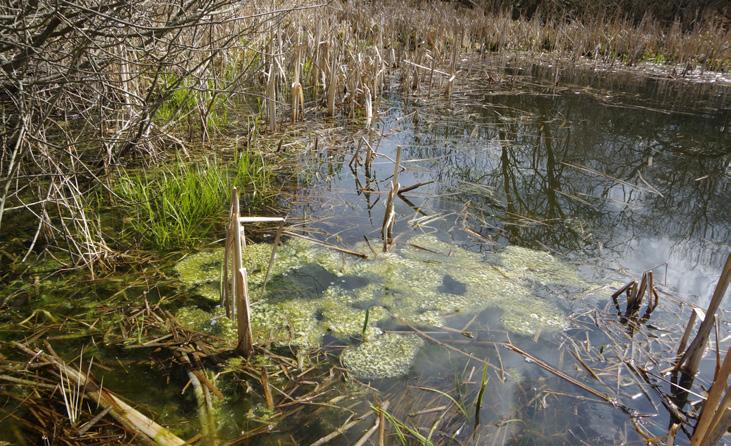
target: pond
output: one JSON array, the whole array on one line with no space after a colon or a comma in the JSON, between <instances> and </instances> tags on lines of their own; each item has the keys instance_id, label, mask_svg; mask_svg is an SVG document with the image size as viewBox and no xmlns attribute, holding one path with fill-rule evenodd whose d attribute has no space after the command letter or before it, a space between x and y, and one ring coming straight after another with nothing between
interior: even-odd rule
<instances>
[{"instance_id":1,"label":"pond","mask_svg":"<svg viewBox=\"0 0 731 446\"><path fill-rule=\"evenodd\" d=\"M613 444L638 440L625 413L604 405L556 395L576 393L574 389L519 356L497 352L489 342L509 339L542 359L587 377L581 366L566 359L563 348L568 337L596 351L610 341L579 316L563 322L564 315L597 311L604 315L613 290L593 287L614 286L651 269L664 290L678 298L665 300L653 318L658 339L683 329L689 310L677 304L679 300L706 307L729 250L731 213L731 145L729 88L683 84L616 73L563 72L559 87L554 84L556 70L542 65L512 69L509 83L485 84L479 69L469 74L474 80L450 99L394 96L382 106L381 121L369 133L360 132L347 147L322 147L301 161L321 181L297 191L295 204L289 215L308 218L307 231L332 243L369 250L363 244L364 237L379 251L386 198L398 146L402 147L400 186L428 183L396 199L395 256L412 257L417 250L441 266L417 265L403 285L433 301L477 293L482 303L470 309L452 308L431 324L469 332L471 338L455 334L444 342L510 371L508 378L491 372L481 412L481 427L474 433L464 417L412 416L450 401L425 395L425 386L460 396L472 408L480 381L481 363L433 342L422 343L403 377L377 381L372 371L361 376L381 390L401 417L426 432L438 421L440 431L479 444ZM494 256L508 256L515 246L550 254L592 285L571 289L546 259L502 270L514 280L521 269L523 284L531 289L531 299L516 302L516 296L500 288L500 273L482 283L469 281L469 270L484 261L483 277L489 276L491 265L506 265ZM650 431L660 436L668 426L668 414L641 398L629 402L637 410L651 415ZM407 312L412 303L404 295L384 305L391 315ZM380 323L386 333L409 333L402 316ZM355 152L363 162L369 146L379 153L369 170L352 162ZM541 314L560 313L553 331ZM635 394L643 390L623 381L629 388L611 394ZM480 253L474 264L461 260L467 253ZM541 276L559 278L552 289ZM425 243L425 234L441 242ZM342 360L348 367L348 349ZM728 299L721 310L728 313ZM413 352L407 347L401 358Z\"/></svg>"},{"instance_id":2,"label":"pond","mask_svg":"<svg viewBox=\"0 0 731 446\"><path fill-rule=\"evenodd\" d=\"M349 423L348 413L359 416L388 401L388 444L398 444L400 432L409 444L573 445L643 442L635 423L648 435L665 435L671 419L659 396L617 359L626 353L651 374L661 391L671 393L659 370L666 368L690 312L687 303L705 307L731 246L731 87L687 84L620 73L563 72L541 65L506 68L495 83L495 69L476 64L449 98L404 95L395 87L381 100L379 117L365 130L362 122L317 127L318 139L297 156L299 176L280 200L294 232L325 244L288 236L269 267L273 244L259 243L247 247L254 335L258 344L290 351L317 349L349 374L334 385L335 394L279 421L247 398L250 391L224 378L238 363L229 358L218 384L227 396L216 408L221 441L239 439L246 444L310 444ZM217 305L221 249L188 255L170 270L174 282L147 296L143 278L138 287L117 291L136 272L114 274L112 280L80 290L75 282L59 284L64 290L35 302L71 314L114 315L124 299L163 299L184 327L205 331L235 346L235 330ZM99 370L105 385L186 439L194 436L199 425L192 397L179 395L186 378L183 372L160 373L166 366L144 353L126 351L108 339L97 351L100 361L121 366L126 373ZM610 297L617 288L651 270L661 295L659 309L639 329L627 330L618 319ZM382 229L394 163L400 149L400 188L417 187L394 197L394 245L383 254ZM329 443L354 445L375 420L363 418ZM597 392L589 392L537 365L540 359ZM702 365L702 381L713 372L713 354ZM370 256L367 260L325 246L330 244ZM64 351L78 351L81 343L69 335ZM262 434L243 439L241 432L263 426ZM0 439L16 439L8 427L0 429ZM641 352L654 350L665 357L654 358ZM289 398L283 391L275 395L278 402ZM689 442L681 432L678 444Z\"/></svg>"}]
</instances>

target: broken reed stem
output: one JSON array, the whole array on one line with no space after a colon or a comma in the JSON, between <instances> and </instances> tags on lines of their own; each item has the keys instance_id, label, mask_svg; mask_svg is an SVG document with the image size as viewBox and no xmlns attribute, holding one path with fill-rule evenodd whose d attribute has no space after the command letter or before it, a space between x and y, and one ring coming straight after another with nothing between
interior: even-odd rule
<instances>
[{"instance_id":1,"label":"broken reed stem","mask_svg":"<svg viewBox=\"0 0 731 446\"><path fill-rule=\"evenodd\" d=\"M367 431L363 435L353 446L363 446L378 429L380 437L380 432L382 432L384 427L383 425L384 421L383 411L387 410L389 406L389 401L385 401L378 409L374 408L373 410L376 411L378 416L373 426Z\"/></svg>"},{"instance_id":2,"label":"broken reed stem","mask_svg":"<svg viewBox=\"0 0 731 446\"><path fill-rule=\"evenodd\" d=\"M232 271L233 275L232 280L233 284L232 288L237 326L238 336L238 341L237 350L247 357L253 350L253 338L251 330L250 317L249 301L247 281L247 272L243 265L242 253L244 241L242 241L242 232L240 224L240 210L238 189L235 186L232 190L232 211L230 228L233 230L233 266Z\"/></svg>"},{"instance_id":3,"label":"broken reed stem","mask_svg":"<svg viewBox=\"0 0 731 446\"><path fill-rule=\"evenodd\" d=\"M687 345L688 340L693 329L697 318L697 314L695 310L691 308L691 313L687 324L679 343L676 355L676 365L675 369L677 370L681 365L680 361L685 350Z\"/></svg>"},{"instance_id":4,"label":"broken reed stem","mask_svg":"<svg viewBox=\"0 0 731 446\"><path fill-rule=\"evenodd\" d=\"M420 187L434 183L434 180L429 180L431 181L421 182L402 188L399 188L398 194L403 194L414 190Z\"/></svg>"},{"instance_id":5,"label":"broken reed stem","mask_svg":"<svg viewBox=\"0 0 731 446\"><path fill-rule=\"evenodd\" d=\"M127 404L108 390L98 387L90 376L86 376L81 372L65 364L61 358L56 355L34 350L23 344L16 342L12 342L13 345L33 358L56 365L67 377L71 379L84 389L90 400L96 401L105 409L109 409L111 415L130 432L139 435L148 441L163 446L182 446L188 444L169 431Z\"/></svg>"},{"instance_id":6,"label":"broken reed stem","mask_svg":"<svg viewBox=\"0 0 731 446\"><path fill-rule=\"evenodd\" d=\"M260 380L263 390L267 407L270 410L274 410L275 406L267 372L265 368L262 368L260 376Z\"/></svg>"},{"instance_id":7,"label":"broken reed stem","mask_svg":"<svg viewBox=\"0 0 731 446\"><path fill-rule=\"evenodd\" d=\"M619 408L629 415L633 415L633 411L616 399L587 385L538 358L523 350L511 343L507 343L503 346L529 359L537 365L545 370L602 400L607 402Z\"/></svg>"},{"instance_id":8,"label":"broken reed stem","mask_svg":"<svg viewBox=\"0 0 731 446\"><path fill-rule=\"evenodd\" d=\"M641 318L642 322L648 320L659 303L659 296L654 285L654 276L652 271L643 272L639 287L637 281L631 281L611 295L612 299L618 314L623 321L636 316L638 314L643 302L645 293L648 293L647 306L644 313ZM619 304L618 297L624 293L627 301L625 310L623 314Z\"/></svg>"},{"instance_id":9,"label":"broken reed stem","mask_svg":"<svg viewBox=\"0 0 731 446\"><path fill-rule=\"evenodd\" d=\"M679 362L683 372L691 376L695 376L698 371L706 346L709 337L715 323L715 315L722 302L731 279L731 252L727 258L713 294L704 319L695 337Z\"/></svg>"},{"instance_id":10,"label":"broken reed stem","mask_svg":"<svg viewBox=\"0 0 731 446\"><path fill-rule=\"evenodd\" d=\"M385 213L381 231L381 235L383 240L383 251L387 252L393 243L393 228L395 221L394 199L399 192L399 187L398 178L400 169L401 151L401 147L397 145L396 156L390 190L387 197Z\"/></svg>"},{"instance_id":11,"label":"broken reed stem","mask_svg":"<svg viewBox=\"0 0 731 446\"><path fill-rule=\"evenodd\" d=\"M693 434L691 441L691 446L701 446L705 443L710 434L712 436L718 425L730 409L729 404L731 404L731 392L728 388L727 383L731 369L731 348L729 348L724 358L723 365L715 377L707 398L703 405L700 417ZM723 427L724 432L728 428L728 424Z\"/></svg>"}]
</instances>

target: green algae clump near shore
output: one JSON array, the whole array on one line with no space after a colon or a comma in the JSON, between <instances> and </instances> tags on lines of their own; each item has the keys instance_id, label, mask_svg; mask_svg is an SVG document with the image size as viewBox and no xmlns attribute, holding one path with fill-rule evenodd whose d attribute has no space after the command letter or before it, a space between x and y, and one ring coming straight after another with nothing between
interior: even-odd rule
<instances>
[{"instance_id":1,"label":"green algae clump near shore","mask_svg":"<svg viewBox=\"0 0 731 446\"><path fill-rule=\"evenodd\" d=\"M403 335L387 333L372 341L364 342L357 346L346 347L341 356L341 362L357 377L363 379L379 379L392 378L404 375L408 372L419 350L423 346L424 342L419 336L411 334Z\"/></svg>"},{"instance_id":2,"label":"green algae clump near shore","mask_svg":"<svg viewBox=\"0 0 731 446\"><path fill-rule=\"evenodd\" d=\"M395 322L424 326L445 326L447 316L462 313L469 314L493 309L499 313L503 328L510 333L529 336L539 332L560 331L568 325L556 295L588 289L589 285L579 277L574 268L547 253L513 246L485 255L476 253L438 239L432 235L417 235L395 252L367 260L356 259L299 239L289 240L278 249L265 290L263 286L272 251L272 244L253 244L246 247L244 261L249 273L252 331L256 342L306 348L318 348L327 334L351 343L356 339L360 345L347 347L342 354L342 362L355 376L371 379L394 377L407 372L421 344L408 336L382 332L379 323L390 319ZM219 299L220 274L223 252L219 249L191 255L182 260L175 269L194 294L215 301ZM235 339L234 324L229 324L219 307L212 313L184 306L177 314L183 325L225 338Z\"/></svg>"}]
</instances>

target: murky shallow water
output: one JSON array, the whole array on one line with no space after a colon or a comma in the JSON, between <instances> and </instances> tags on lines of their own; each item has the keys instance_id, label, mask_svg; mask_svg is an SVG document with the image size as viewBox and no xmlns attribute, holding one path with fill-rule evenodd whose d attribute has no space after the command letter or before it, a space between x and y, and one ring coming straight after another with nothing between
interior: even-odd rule
<instances>
[{"instance_id":1,"label":"murky shallow water","mask_svg":"<svg viewBox=\"0 0 731 446\"><path fill-rule=\"evenodd\" d=\"M373 293L372 299L349 300L347 309L359 312L340 331L322 328L344 313L331 300L320 304L310 314L323 331L313 340L338 355L346 343L352 351L361 343L357 335L365 308L372 308L371 327L398 339L413 335L411 324L452 348L430 342L396 346L409 361L398 362L398 376L380 380L375 373L362 373L359 378L377 388L395 416L426 435L438 421L432 439L435 444L614 444L640 441L624 413L613 406L586 399L590 396L494 343L510 339L514 344L611 395L640 393L629 380L619 393L595 383L565 351L571 341L599 356L610 341L586 315L614 316L608 305L611 289L586 289L623 283L651 268L664 289L685 301L705 306L731 245L730 91L644 80L562 74L560 88L552 85L556 75L549 67L515 71L511 82L498 85L471 84L450 100L392 97L382 100L380 121L370 130L326 129L316 152L313 144L301 157L301 185L287 197L289 216L307 220L302 232L334 244L369 252L364 238L378 251L385 203L397 145L402 147L401 186L431 182L396 200L396 245L393 256L407 273L404 283L422 295L418 306L405 289L384 279L384 260L358 261L337 253L338 261L323 268L311 263L294 270L290 279L305 285L301 299L310 305L335 284L352 294ZM141 356L106 348L99 360L117 361L129 374L98 372L109 386L182 435L192 436L199 428L191 394L179 395L186 376L163 377L138 362ZM547 252L592 285L578 289L562 286L547 287L539 280L541 264L533 263L511 280L522 281L532 298L519 309L547 305L566 320L552 327L514 315L521 312L505 303L516 296L469 273L481 265L497 279L515 270L492 271L506 262L505 253L517 246ZM309 410L277 425L269 435L256 437L250 444L308 444L336 429L345 418L344 413ZM259 424L241 421L251 408L244 394L236 395L219 411L223 438L232 437ZM652 317L652 339L677 328L687 314L669 297ZM648 431L662 435L669 419L664 409L642 398L623 401L646 416ZM494 303L423 312L423 300L453 295L455 301L481 293ZM71 314L88 303L88 311L100 311L95 303L114 292L113 284L67 303ZM363 166L351 171L351 161L357 150L363 159L367 144L379 152L367 176ZM484 364L475 358L489 362L479 427L474 429L475 405ZM371 421L335 440L333 444L354 444ZM453 407L442 416L451 401L432 389L447 393L465 406L466 415ZM354 135L336 143L326 133ZM348 263L350 271L342 277L332 272ZM185 302L211 310L196 297ZM356 394L348 402L367 398ZM481 72L467 73L477 80ZM382 315L373 306L385 307Z\"/></svg>"}]
</instances>

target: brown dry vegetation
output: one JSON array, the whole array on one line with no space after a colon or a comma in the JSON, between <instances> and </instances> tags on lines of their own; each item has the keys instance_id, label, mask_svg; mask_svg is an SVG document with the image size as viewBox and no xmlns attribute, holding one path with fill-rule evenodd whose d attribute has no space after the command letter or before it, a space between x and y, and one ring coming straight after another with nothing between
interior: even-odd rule
<instances>
[{"instance_id":1,"label":"brown dry vegetation","mask_svg":"<svg viewBox=\"0 0 731 446\"><path fill-rule=\"evenodd\" d=\"M598 10L598 3L510 2L461 3L387 1L371 2L283 2L189 1L177 6L130 0L108 5L81 0L59 6L47 0L28 5L15 1L0 7L2 131L0 202L0 232L5 230L9 220L34 221L32 241L21 246L27 253L49 245L61 249L67 261L77 265L108 264L115 249L98 217L98 202L90 198L107 186L107 178L120 166L191 156L192 148L200 146L231 147L230 137L246 126L245 151L264 148L255 136L284 129L289 121L311 120L339 114L352 118L370 114L387 81L397 74L405 91L431 95L452 92L460 80L460 70L477 63L475 55L520 53L529 58L540 56L572 65L583 59L594 63L634 65L646 61L671 64L679 76L695 68L726 71L731 63L731 29L721 7L681 8L671 14L659 5L654 8L660 19L640 11L638 2L619 2Z\"/></svg>"}]
</instances>

